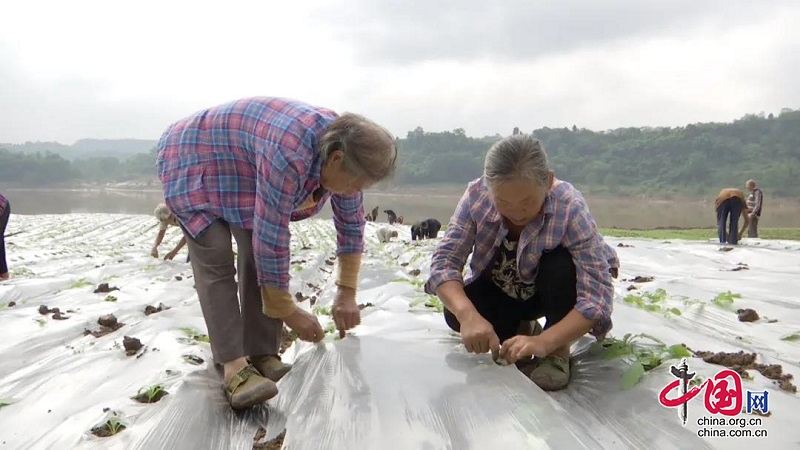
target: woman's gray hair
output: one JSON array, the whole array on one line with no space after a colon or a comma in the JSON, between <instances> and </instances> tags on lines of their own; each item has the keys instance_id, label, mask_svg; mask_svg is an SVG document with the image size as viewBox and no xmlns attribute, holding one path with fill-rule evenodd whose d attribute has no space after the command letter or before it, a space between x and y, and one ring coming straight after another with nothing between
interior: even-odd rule
<instances>
[{"instance_id":1,"label":"woman's gray hair","mask_svg":"<svg viewBox=\"0 0 800 450\"><path fill-rule=\"evenodd\" d=\"M518 134L504 138L492 145L485 158L484 169L484 179L489 186L495 186L506 182L518 180L526 180L533 181L542 187L547 184L550 170L547 155L538 140L527 134Z\"/></svg>"},{"instance_id":2,"label":"woman's gray hair","mask_svg":"<svg viewBox=\"0 0 800 450\"><path fill-rule=\"evenodd\" d=\"M157 205L154 211L155 217L161 222L167 222L172 214L164 202Z\"/></svg>"},{"instance_id":3,"label":"woman's gray hair","mask_svg":"<svg viewBox=\"0 0 800 450\"><path fill-rule=\"evenodd\" d=\"M343 169L349 173L376 182L386 179L394 174L396 163L397 151L394 137L387 130L364 117L353 113L343 113L331 122L320 141L320 150L323 165L333 152L338 150L344 152Z\"/></svg>"}]
</instances>

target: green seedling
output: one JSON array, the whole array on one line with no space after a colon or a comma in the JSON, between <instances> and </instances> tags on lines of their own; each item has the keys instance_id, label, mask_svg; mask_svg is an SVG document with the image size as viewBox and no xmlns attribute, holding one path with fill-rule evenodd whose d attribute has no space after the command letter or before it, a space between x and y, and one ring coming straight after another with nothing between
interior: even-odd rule
<instances>
[{"instance_id":1,"label":"green seedling","mask_svg":"<svg viewBox=\"0 0 800 450\"><path fill-rule=\"evenodd\" d=\"M789 335L782 338L781 339L781 340L791 342L796 342L800 341L800 334L796 333L794 333Z\"/></svg>"},{"instance_id":2,"label":"green seedling","mask_svg":"<svg viewBox=\"0 0 800 450\"><path fill-rule=\"evenodd\" d=\"M639 295L629 294L622 300L627 304L637 308L652 312L660 313L666 316L673 315L682 316L682 311L675 307L668 308L661 303L668 299L668 293L663 289L659 288L654 292L644 292Z\"/></svg>"},{"instance_id":3,"label":"green seedling","mask_svg":"<svg viewBox=\"0 0 800 450\"><path fill-rule=\"evenodd\" d=\"M312 313L316 315L319 315L332 316L332 314L330 306L316 306L312 308Z\"/></svg>"},{"instance_id":4,"label":"green seedling","mask_svg":"<svg viewBox=\"0 0 800 450\"><path fill-rule=\"evenodd\" d=\"M613 359L626 357L633 359L633 363L622 375L621 385L623 389L629 389L637 385L646 372L654 369L669 360L692 356L691 352L681 344L668 346L662 341L649 334L640 334L634 335L627 333L622 340L611 338L607 338L600 342L593 344L592 352L601 354L604 359ZM650 341L646 344L641 344L642 339Z\"/></svg>"},{"instance_id":5,"label":"green seedling","mask_svg":"<svg viewBox=\"0 0 800 450\"><path fill-rule=\"evenodd\" d=\"M201 342L210 343L210 339L208 335L199 333L198 331L190 327L182 327L181 329L188 337L190 339L194 341Z\"/></svg>"},{"instance_id":6,"label":"green seedling","mask_svg":"<svg viewBox=\"0 0 800 450\"><path fill-rule=\"evenodd\" d=\"M84 278L81 278L70 286L70 288L80 288L90 286L93 284Z\"/></svg>"},{"instance_id":7,"label":"green seedling","mask_svg":"<svg viewBox=\"0 0 800 450\"><path fill-rule=\"evenodd\" d=\"M0 408L2 408L6 406L8 406L12 404L9 400L0 400Z\"/></svg>"},{"instance_id":8,"label":"green seedling","mask_svg":"<svg viewBox=\"0 0 800 450\"><path fill-rule=\"evenodd\" d=\"M117 417L112 415L107 421L92 428L91 433L99 437L108 437L116 435L127 427L124 422Z\"/></svg>"},{"instance_id":9,"label":"green seedling","mask_svg":"<svg viewBox=\"0 0 800 450\"><path fill-rule=\"evenodd\" d=\"M104 301L109 302L115 302L118 300L116 296L110 295L109 295L105 297Z\"/></svg>"},{"instance_id":10,"label":"green seedling","mask_svg":"<svg viewBox=\"0 0 800 450\"><path fill-rule=\"evenodd\" d=\"M133 399L138 401L142 403L154 403L159 401L163 397L169 394L162 385L154 385L149 387L143 387L139 389Z\"/></svg>"},{"instance_id":11,"label":"green seedling","mask_svg":"<svg viewBox=\"0 0 800 450\"><path fill-rule=\"evenodd\" d=\"M739 299L742 298L741 294L735 293L730 292L732 291L727 291L717 295L711 302L716 305L721 307L726 308L732 305L735 299Z\"/></svg>"}]
</instances>

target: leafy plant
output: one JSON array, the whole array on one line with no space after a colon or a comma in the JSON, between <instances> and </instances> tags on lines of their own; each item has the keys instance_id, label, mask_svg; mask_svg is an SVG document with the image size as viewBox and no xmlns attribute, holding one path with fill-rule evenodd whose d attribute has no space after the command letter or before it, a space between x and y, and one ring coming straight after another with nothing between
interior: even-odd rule
<instances>
[{"instance_id":1,"label":"leafy plant","mask_svg":"<svg viewBox=\"0 0 800 450\"><path fill-rule=\"evenodd\" d=\"M115 302L118 300L116 296L110 295L109 295L105 297L104 301L109 302Z\"/></svg>"},{"instance_id":2,"label":"leafy plant","mask_svg":"<svg viewBox=\"0 0 800 450\"><path fill-rule=\"evenodd\" d=\"M162 385L155 385L148 387L143 387L138 390L136 396L132 397L140 402L147 403L154 403L160 400L164 396L168 394Z\"/></svg>"},{"instance_id":3,"label":"leafy plant","mask_svg":"<svg viewBox=\"0 0 800 450\"><path fill-rule=\"evenodd\" d=\"M735 293L730 292L732 291L727 291L717 295L712 301L715 305L726 308L733 304L734 300L742 298L741 294Z\"/></svg>"},{"instance_id":4,"label":"leafy plant","mask_svg":"<svg viewBox=\"0 0 800 450\"><path fill-rule=\"evenodd\" d=\"M316 306L312 308L312 312L316 315L322 315L331 316L332 314L330 306Z\"/></svg>"},{"instance_id":5,"label":"leafy plant","mask_svg":"<svg viewBox=\"0 0 800 450\"><path fill-rule=\"evenodd\" d=\"M627 304L647 311L660 313L669 316L670 314L679 316L682 315L681 310L675 307L670 308L662 304L668 297L667 293L664 289L660 288L653 292L644 292L639 295L629 294L622 300Z\"/></svg>"},{"instance_id":6,"label":"leafy plant","mask_svg":"<svg viewBox=\"0 0 800 450\"><path fill-rule=\"evenodd\" d=\"M682 344L667 346L663 341L649 334L640 334L634 335L627 333L621 340L614 338L607 338L600 342L593 344L592 352L602 354L604 359L613 359L627 357L634 359L631 366L623 373L621 383L623 389L633 388L639 382L646 372L654 369L668 360L692 356L691 352ZM641 344L642 339L650 341L646 344Z\"/></svg>"},{"instance_id":7,"label":"leafy plant","mask_svg":"<svg viewBox=\"0 0 800 450\"><path fill-rule=\"evenodd\" d=\"M796 342L800 341L800 334L796 333L794 333L789 335L782 338L781 339L781 340L791 342Z\"/></svg>"},{"instance_id":8,"label":"leafy plant","mask_svg":"<svg viewBox=\"0 0 800 450\"><path fill-rule=\"evenodd\" d=\"M81 278L70 286L70 288L80 288L90 286L93 284L84 278Z\"/></svg>"},{"instance_id":9,"label":"leafy plant","mask_svg":"<svg viewBox=\"0 0 800 450\"><path fill-rule=\"evenodd\" d=\"M182 327L181 330L192 340L200 342L210 343L210 339L208 335L200 333L196 330L190 327Z\"/></svg>"}]
</instances>

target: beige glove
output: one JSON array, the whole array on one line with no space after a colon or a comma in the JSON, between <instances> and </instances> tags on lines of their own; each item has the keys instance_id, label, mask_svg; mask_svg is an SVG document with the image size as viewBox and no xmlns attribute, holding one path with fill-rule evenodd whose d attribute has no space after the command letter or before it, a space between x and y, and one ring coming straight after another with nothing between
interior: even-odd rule
<instances>
[{"instance_id":1,"label":"beige glove","mask_svg":"<svg viewBox=\"0 0 800 450\"><path fill-rule=\"evenodd\" d=\"M290 294L275 288L268 286L261 286L262 308L262 312L269 317L273 318L282 319L294 313L297 307Z\"/></svg>"},{"instance_id":2,"label":"beige glove","mask_svg":"<svg viewBox=\"0 0 800 450\"><path fill-rule=\"evenodd\" d=\"M336 285L356 289L358 286L358 277L361 265L362 254L342 254L338 256L339 263L338 266L338 275Z\"/></svg>"}]
</instances>

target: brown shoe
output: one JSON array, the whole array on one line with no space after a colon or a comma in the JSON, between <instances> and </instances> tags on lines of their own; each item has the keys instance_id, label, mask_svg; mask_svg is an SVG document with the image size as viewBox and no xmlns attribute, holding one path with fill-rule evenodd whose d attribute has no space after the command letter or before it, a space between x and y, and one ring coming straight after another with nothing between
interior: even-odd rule
<instances>
[{"instance_id":1,"label":"brown shoe","mask_svg":"<svg viewBox=\"0 0 800 450\"><path fill-rule=\"evenodd\" d=\"M556 391L566 388L569 384L571 376L572 363L571 358L564 358L557 356L551 355L544 358L538 358L520 369L524 374L541 388L546 391Z\"/></svg>"},{"instance_id":2,"label":"brown shoe","mask_svg":"<svg viewBox=\"0 0 800 450\"><path fill-rule=\"evenodd\" d=\"M247 365L238 372L227 384L225 388L225 394L230 404L233 409L245 409L273 398L278 393L278 389L276 385L272 380L262 377L253 365Z\"/></svg>"},{"instance_id":3,"label":"brown shoe","mask_svg":"<svg viewBox=\"0 0 800 450\"><path fill-rule=\"evenodd\" d=\"M273 355L268 355L266 356L258 356L250 357L250 362L259 372L263 376L277 383L293 366L290 364L286 364L281 361L279 356Z\"/></svg>"}]
</instances>

